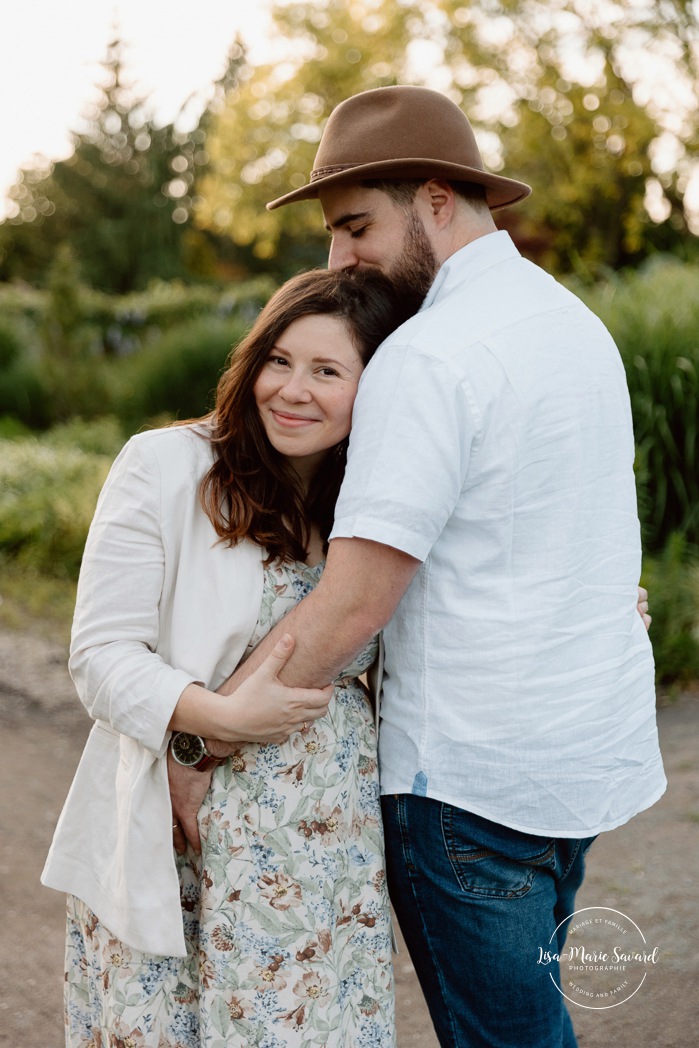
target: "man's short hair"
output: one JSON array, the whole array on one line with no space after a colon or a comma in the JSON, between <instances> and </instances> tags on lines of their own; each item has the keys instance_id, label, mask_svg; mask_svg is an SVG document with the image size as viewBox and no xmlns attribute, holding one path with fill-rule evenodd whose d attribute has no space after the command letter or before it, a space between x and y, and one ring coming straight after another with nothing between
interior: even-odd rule
<instances>
[{"instance_id":1,"label":"man's short hair","mask_svg":"<svg viewBox=\"0 0 699 1048\"><path fill-rule=\"evenodd\" d=\"M386 193L399 207L407 208L412 204L419 189L428 179L383 179L365 180L361 184L368 188L374 188ZM486 187L475 183L450 181L449 182L457 196L464 200L475 212L489 211L486 199Z\"/></svg>"}]
</instances>

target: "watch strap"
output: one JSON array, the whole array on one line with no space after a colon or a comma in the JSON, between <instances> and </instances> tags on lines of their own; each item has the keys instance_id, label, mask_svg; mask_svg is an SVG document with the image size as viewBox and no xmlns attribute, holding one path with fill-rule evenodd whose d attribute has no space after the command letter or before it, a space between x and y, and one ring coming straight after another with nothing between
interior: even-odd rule
<instances>
[{"instance_id":1,"label":"watch strap","mask_svg":"<svg viewBox=\"0 0 699 1048\"><path fill-rule=\"evenodd\" d=\"M216 757L207 751L204 743L205 753L192 767L199 771L204 772L225 762L226 757Z\"/></svg>"}]
</instances>

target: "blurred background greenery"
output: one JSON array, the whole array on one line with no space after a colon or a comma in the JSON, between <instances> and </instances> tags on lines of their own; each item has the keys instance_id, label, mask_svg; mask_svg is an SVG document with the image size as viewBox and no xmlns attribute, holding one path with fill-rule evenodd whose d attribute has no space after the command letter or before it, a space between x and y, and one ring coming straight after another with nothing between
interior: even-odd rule
<instances>
[{"instance_id":1,"label":"blurred background greenery","mask_svg":"<svg viewBox=\"0 0 699 1048\"><path fill-rule=\"evenodd\" d=\"M268 213L264 203L307 180L324 119L338 102L359 90L397 83L427 83L447 92L473 119L487 166L532 183L535 191L525 205L496 215L525 255L562 278L601 316L617 340L628 375L637 443L636 471L659 681L668 686L699 679L699 478L696 459L699 388L699 75L697 4L683 0L612 0L600 6L585 0L311 0L272 4L277 33L287 46L284 60L252 66L239 39L231 43L228 64L195 128L155 124L148 103L129 82L121 39L109 43L99 80L99 98L82 116L69 159L18 174L0 232L0 619L19 626L40 620L66 630L84 540L101 482L125 438L143 426L204 413L230 350L278 283L301 268L325 264L327 245L319 210L314 201Z\"/></svg>"}]
</instances>

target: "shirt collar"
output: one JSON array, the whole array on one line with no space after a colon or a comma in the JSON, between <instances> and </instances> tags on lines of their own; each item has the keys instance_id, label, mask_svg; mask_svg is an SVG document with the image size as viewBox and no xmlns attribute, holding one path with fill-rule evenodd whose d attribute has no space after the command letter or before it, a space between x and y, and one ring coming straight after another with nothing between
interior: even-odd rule
<instances>
[{"instance_id":1,"label":"shirt collar","mask_svg":"<svg viewBox=\"0 0 699 1048\"><path fill-rule=\"evenodd\" d=\"M458 250L447 259L440 268L434 281L419 310L422 311L430 307L434 302L448 294L456 287L462 287L468 280L494 265L509 258L519 257L519 253L508 233L502 229L480 237Z\"/></svg>"}]
</instances>

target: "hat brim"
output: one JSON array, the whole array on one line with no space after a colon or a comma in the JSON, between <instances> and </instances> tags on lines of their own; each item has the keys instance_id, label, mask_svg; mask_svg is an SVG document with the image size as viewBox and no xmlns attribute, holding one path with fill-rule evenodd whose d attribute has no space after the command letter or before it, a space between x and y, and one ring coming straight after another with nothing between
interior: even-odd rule
<instances>
[{"instance_id":1,"label":"hat brim","mask_svg":"<svg viewBox=\"0 0 699 1048\"><path fill-rule=\"evenodd\" d=\"M314 179L306 185L267 203L266 208L272 210L290 203L317 198L320 190L326 187L346 183L354 183L376 178L422 178L426 179L441 178L445 180L485 185L487 202L490 209L494 210L514 204L526 198L532 191L528 184L483 171L477 168L422 158L404 158L399 161L386 160L365 164L353 165Z\"/></svg>"}]
</instances>

